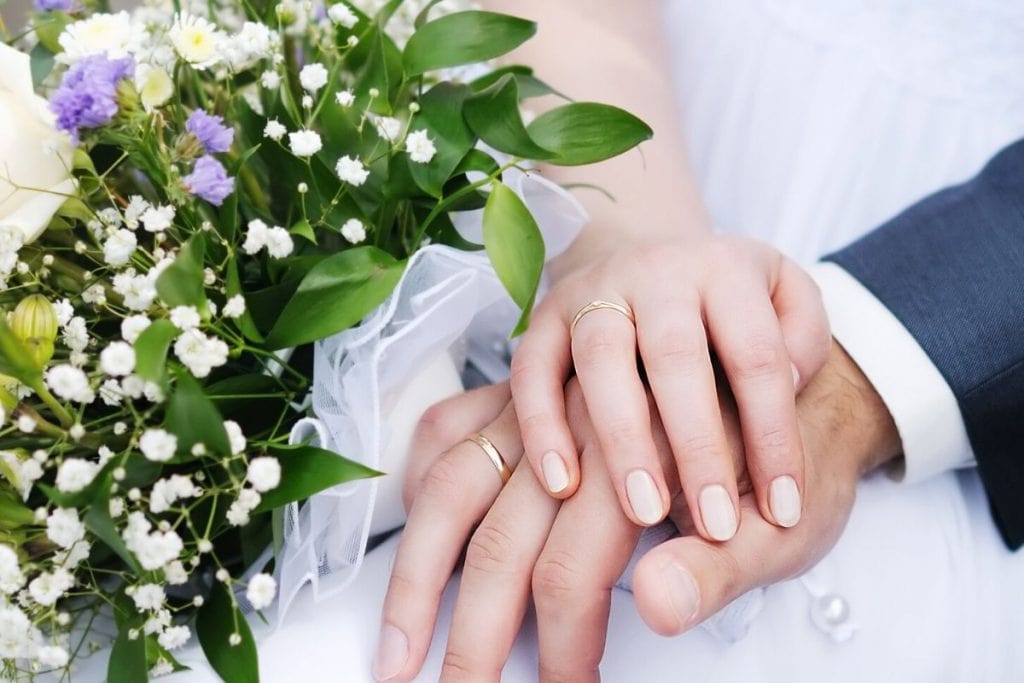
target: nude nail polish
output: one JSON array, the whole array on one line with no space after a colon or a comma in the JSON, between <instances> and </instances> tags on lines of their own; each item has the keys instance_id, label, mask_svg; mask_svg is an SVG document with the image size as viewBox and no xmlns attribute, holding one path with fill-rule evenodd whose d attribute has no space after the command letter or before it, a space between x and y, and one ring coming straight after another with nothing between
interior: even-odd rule
<instances>
[{"instance_id":1,"label":"nude nail polish","mask_svg":"<svg viewBox=\"0 0 1024 683\"><path fill-rule=\"evenodd\" d=\"M553 451L548 451L542 458L541 462L543 475L548 489L552 493L558 493L566 489L569 484L569 477L568 472L563 460L559 454Z\"/></svg>"},{"instance_id":2,"label":"nude nail polish","mask_svg":"<svg viewBox=\"0 0 1024 683\"><path fill-rule=\"evenodd\" d=\"M799 522L801 515L801 502L799 490L793 477L787 475L778 477L771 482L769 490L769 506L772 514L777 524L784 527L793 527Z\"/></svg>"},{"instance_id":3,"label":"nude nail polish","mask_svg":"<svg viewBox=\"0 0 1024 683\"><path fill-rule=\"evenodd\" d=\"M636 518L641 522L648 525L657 523L661 520L665 513L659 492L652 477L646 471L637 469L629 473L626 479L626 491L628 500Z\"/></svg>"},{"instance_id":4,"label":"nude nail polish","mask_svg":"<svg viewBox=\"0 0 1024 683\"><path fill-rule=\"evenodd\" d=\"M385 624L381 630L377 653L373 665L373 676L378 681L387 681L398 675L405 666L408 659L409 650L407 637L401 630L390 624Z\"/></svg>"},{"instance_id":5,"label":"nude nail polish","mask_svg":"<svg viewBox=\"0 0 1024 683\"><path fill-rule=\"evenodd\" d=\"M699 506L702 520L707 533L713 540L726 541L732 538L737 530L737 520L735 508L727 490L722 485L712 485L704 487L699 496Z\"/></svg>"}]
</instances>

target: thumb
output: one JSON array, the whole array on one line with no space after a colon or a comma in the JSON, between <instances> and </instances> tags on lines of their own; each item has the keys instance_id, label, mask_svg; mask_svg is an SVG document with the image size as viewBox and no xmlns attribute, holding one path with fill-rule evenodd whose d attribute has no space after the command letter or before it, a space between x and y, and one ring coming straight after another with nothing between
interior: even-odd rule
<instances>
[{"instance_id":1,"label":"thumb","mask_svg":"<svg viewBox=\"0 0 1024 683\"><path fill-rule=\"evenodd\" d=\"M696 535L672 539L651 550L638 562L633 579L634 598L640 615L653 631L666 636L682 633L703 621L749 590L791 576L804 566L812 553L800 543L794 543L793 529L783 529L764 521L753 507L746 507L745 516L736 535L727 543L710 542Z\"/></svg>"}]
</instances>

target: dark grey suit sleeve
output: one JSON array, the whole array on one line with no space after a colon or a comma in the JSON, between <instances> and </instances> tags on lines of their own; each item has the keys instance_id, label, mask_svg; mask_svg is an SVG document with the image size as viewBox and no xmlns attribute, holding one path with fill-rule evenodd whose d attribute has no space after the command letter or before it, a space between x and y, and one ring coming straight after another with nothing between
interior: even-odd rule
<instances>
[{"instance_id":1,"label":"dark grey suit sleeve","mask_svg":"<svg viewBox=\"0 0 1024 683\"><path fill-rule=\"evenodd\" d=\"M973 180L930 196L850 246L825 258L847 270L894 314L911 333L948 382L959 404L997 524L1007 544L1015 549L1024 544L1024 140L1001 151Z\"/></svg>"}]
</instances>

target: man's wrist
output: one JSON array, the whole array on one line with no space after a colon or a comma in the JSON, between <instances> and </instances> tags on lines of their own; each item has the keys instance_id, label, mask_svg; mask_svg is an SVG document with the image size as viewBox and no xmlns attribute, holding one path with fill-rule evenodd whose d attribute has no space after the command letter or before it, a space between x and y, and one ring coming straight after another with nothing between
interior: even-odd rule
<instances>
[{"instance_id":1,"label":"man's wrist","mask_svg":"<svg viewBox=\"0 0 1024 683\"><path fill-rule=\"evenodd\" d=\"M801 394L798 400L798 408L803 422L825 432L819 435L860 474L870 471L898 457L902 451L899 434L890 412L869 380L838 342L833 341L829 360L820 372Z\"/></svg>"}]
</instances>

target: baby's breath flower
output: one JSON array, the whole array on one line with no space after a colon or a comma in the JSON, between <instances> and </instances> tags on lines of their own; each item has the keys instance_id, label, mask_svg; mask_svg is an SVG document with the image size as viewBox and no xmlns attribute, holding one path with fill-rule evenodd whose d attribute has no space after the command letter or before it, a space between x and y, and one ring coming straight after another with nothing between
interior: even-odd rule
<instances>
[{"instance_id":1,"label":"baby's breath flower","mask_svg":"<svg viewBox=\"0 0 1024 683\"><path fill-rule=\"evenodd\" d=\"M180 330L185 331L197 328L201 322L200 314L195 306L178 306L170 310L169 319Z\"/></svg>"},{"instance_id":2,"label":"baby's breath flower","mask_svg":"<svg viewBox=\"0 0 1024 683\"><path fill-rule=\"evenodd\" d=\"M177 449L177 436L159 428L150 428L143 433L139 440L139 448L147 459L154 462L166 462L173 457Z\"/></svg>"},{"instance_id":3,"label":"baby's breath flower","mask_svg":"<svg viewBox=\"0 0 1024 683\"><path fill-rule=\"evenodd\" d=\"M359 159L355 159L347 154L339 159L336 165L336 173L341 180L354 186L362 186L369 176L369 171Z\"/></svg>"},{"instance_id":4,"label":"baby's breath flower","mask_svg":"<svg viewBox=\"0 0 1024 683\"><path fill-rule=\"evenodd\" d=\"M118 377L127 375L134 371L136 360L136 355L132 345L123 341L113 341L100 353L100 366L104 373L111 376Z\"/></svg>"},{"instance_id":5,"label":"baby's breath flower","mask_svg":"<svg viewBox=\"0 0 1024 683\"><path fill-rule=\"evenodd\" d=\"M247 599L254 609L259 610L264 609L272 604L276 594L276 583L272 576L265 573L261 573L254 576L250 579L247 587L246 596Z\"/></svg>"},{"instance_id":6,"label":"baby's breath flower","mask_svg":"<svg viewBox=\"0 0 1024 683\"><path fill-rule=\"evenodd\" d=\"M341 228L341 234L346 240L353 244L357 244L363 242L366 238L366 232L364 224L360 220L355 218L351 218L344 223Z\"/></svg>"},{"instance_id":7,"label":"baby's breath flower","mask_svg":"<svg viewBox=\"0 0 1024 683\"><path fill-rule=\"evenodd\" d=\"M436 147L426 131L421 129L413 132L408 135L405 142L405 147L411 160L418 163L428 163L433 159L436 154Z\"/></svg>"},{"instance_id":8,"label":"baby's breath flower","mask_svg":"<svg viewBox=\"0 0 1024 683\"><path fill-rule=\"evenodd\" d=\"M322 141L320 137L316 132L308 130L302 130L288 133L290 149L295 156L302 158L307 158L312 156L321 150L322 146Z\"/></svg>"},{"instance_id":9,"label":"baby's breath flower","mask_svg":"<svg viewBox=\"0 0 1024 683\"><path fill-rule=\"evenodd\" d=\"M402 124L401 121L393 117L379 117L375 123L376 129L381 138L392 143L397 141L401 133Z\"/></svg>"},{"instance_id":10,"label":"baby's breath flower","mask_svg":"<svg viewBox=\"0 0 1024 683\"><path fill-rule=\"evenodd\" d=\"M311 94L315 94L326 85L329 77L327 69L320 63L308 64L302 68L299 74L300 83L305 90Z\"/></svg>"},{"instance_id":11,"label":"baby's breath flower","mask_svg":"<svg viewBox=\"0 0 1024 683\"><path fill-rule=\"evenodd\" d=\"M223 315L228 318L237 318L243 315L246 309L245 299L241 294L237 294L227 300L222 311Z\"/></svg>"},{"instance_id":12,"label":"baby's breath flower","mask_svg":"<svg viewBox=\"0 0 1024 683\"><path fill-rule=\"evenodd\" d=\"M262 73L260 79L261 85L265 88L271 90L275 90L279 88L281 83L280 75L275 71L268 70Z\"/></svg>"},{"instance_id":13,"label":"baby's breath flower","mask_svg":"<svg viewBox=\"0 0 1024 683\"><path fill-rule=\"evenodd\" d=\"M330 6L327 11L328 16L331 21L348 29L353 28L358 21L358 17L351 10L348 6L342 3L338 3Z\"/></svg>"},{"instance_id":14,"label":"baby's breath flower","mask_svg":"<svg viewBox=\"0 0 1024 683\"><path fill-rule=\"evenodd\" d=\"M350 107L355 101L355 94L350 90L341 90L336 93L335 98L337 104L343 107Z\"/></svg>"},{"instance_id":15,"label":"baby's breath flower","mask_svg":"<svg viewBox=\"0 0 1024 683\"><path fill-rule=\"evenodd\" d=\"M279 461L271 456L260 456L251 460L247 469L246 479L255 490L262 493L272 490L279 485L281 477L281 469Z\"/></svg>"}]
</instances>

